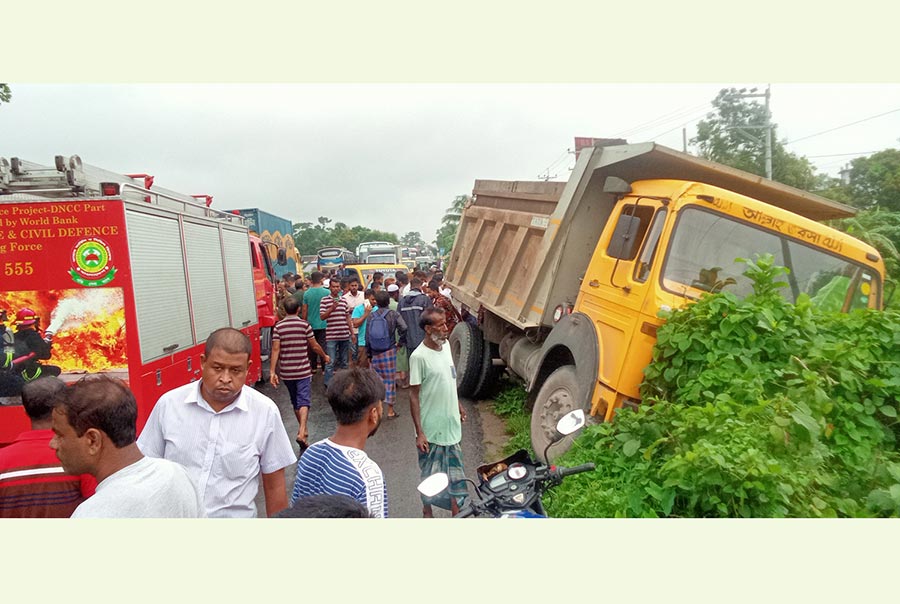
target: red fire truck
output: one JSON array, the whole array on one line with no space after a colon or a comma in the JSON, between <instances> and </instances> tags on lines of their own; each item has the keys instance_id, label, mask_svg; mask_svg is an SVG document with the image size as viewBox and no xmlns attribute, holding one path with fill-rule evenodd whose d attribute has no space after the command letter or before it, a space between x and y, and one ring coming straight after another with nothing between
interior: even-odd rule
<instances>
[{"instance_id":1,"label":"red fire truck","mask_svg":"<svg viewBox=\"0 0 900 604\"><path fill-rule=\"evenodd\" d=\"M140 430L160 394L200 377L200 356L209 333L227 325L245 332L254 344L248 385L262 379L262 344L275 321L274 294L275 273L261 241L250 235L240 216L211 209L211 196L185 195L153 186L153 177L145 174L122 175L84 164L78 156L57 156L52 167L15 159L0 158L0 337L4 347L0 356L0 447L30 426L21 404L21 386L41 375L59 375L67 383L88 374L104 373L127 381L138 400Z\"/></svg>"}]
</instances>

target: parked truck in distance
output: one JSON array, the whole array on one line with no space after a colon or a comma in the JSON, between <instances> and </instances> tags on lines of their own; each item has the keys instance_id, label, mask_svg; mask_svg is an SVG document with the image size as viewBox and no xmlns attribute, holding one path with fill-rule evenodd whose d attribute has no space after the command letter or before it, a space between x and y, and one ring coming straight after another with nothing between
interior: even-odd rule
<instances>
[{"instance_id":1,"label":"parked truck in distance","mask_svg":"<svg viewBox=\"0 0 900 604\"><path fill-rule=\"evenodd\" d=\"M450 336L460 395L479 399L492 386L502 365L525 381L532 407L531 436L534 450L540 454L552 437L557 418L578 407L590 412L596 421L610 421L619 407L640 404L639 388L662 322L658 311L680 307L703 295L726 290L742 296L752 290L738 259L768 253L789 270L783 295L793 301L804 292L816 303L826 285L833 305L835 278L840 277L843 288L836 309L881 308L885 273L883 260L873 247L815 221L854 215L854 209L794 188L651 143L635 144L602 140L581 152L568 183L476 180L471 203L464 210L445 276L456 302L478 317L478 327L462 321Z\"/></svg>"},{"instance_id":2,"label":"parked truck in distance","mask_svg":"<svg viewBox=\"0 0 900 604\"><path fill-rule=\"evenodd\" d=\"M282 277L287 273L297 274L302 267L293 236L293 225L291 220L277 216L258 208L232 210L243 217L251 232L258 237L264 243L278 279Z\"/></svg>"}]
</instances>

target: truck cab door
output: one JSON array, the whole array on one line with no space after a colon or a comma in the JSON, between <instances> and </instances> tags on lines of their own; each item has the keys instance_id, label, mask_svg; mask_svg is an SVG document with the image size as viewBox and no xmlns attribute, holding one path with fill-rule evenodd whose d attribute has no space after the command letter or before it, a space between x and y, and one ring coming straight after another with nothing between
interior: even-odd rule
<instances>
[{"instance_id":1,"label":"truck cab door","mask_svg":"<svg viewBox=\"0 0 900 604\"><path fill-rule=\"evenodd\" d=\"M612 412L614 400L621 402L623 397L639 400L639 385L643 377L643 370L649 362L655 339L656 327L663 322L656 317L655 288L651 275L660 258L658 251L669 213L667 200L642 198L620 201L600 239L582 282L576 309L588 315L594 321L600 341L599 395L604 398L608 414Z\"/></svg>"}]
</instances>

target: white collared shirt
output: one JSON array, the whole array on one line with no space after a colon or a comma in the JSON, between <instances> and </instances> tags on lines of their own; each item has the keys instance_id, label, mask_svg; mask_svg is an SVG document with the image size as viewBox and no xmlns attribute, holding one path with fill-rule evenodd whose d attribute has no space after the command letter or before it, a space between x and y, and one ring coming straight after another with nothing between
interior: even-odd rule
<instances>
[{"instance_id":1,"label":"white collared shirt","mask_svg":"<svg viewBox=\"0 0 900 604\"><path fill-rule=\"evenodd\" d=\"M358 306L365 303L366 299L363 291L358 290L356 296L353 296L349 291L341 296L342 298L347 301L348 308L352 311ZM358 334L359 327L353 327L352 330L353 334Z\"/></svg>"},{"instance_id":2,"label":"white collared shirt","mask_svg":"<svg viewBox=\"0 0 900 604\"><path fill-rule=\"evenodd\" d=\"M198 492L208 517L257 517L255 501L258 492L260 472L268 475L297 461L274 400L245 385L236 400L217 414L200 395L200 381L174 389L160 397L138 439L138 445L144 455L172 460L185 467Z\"/></svg>"}]
</instances>

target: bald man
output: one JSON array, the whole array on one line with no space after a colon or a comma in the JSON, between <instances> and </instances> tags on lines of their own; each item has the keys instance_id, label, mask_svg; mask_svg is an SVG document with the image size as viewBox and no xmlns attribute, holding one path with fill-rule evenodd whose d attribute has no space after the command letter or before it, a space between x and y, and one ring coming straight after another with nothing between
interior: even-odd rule
<instances>
[{"instance_id":1,"label":"bald man","mask_svg":"<svg viewBox=\"0 0 900 604\"><path fill-rule=\"evenodd\" d=\"M144 455L172 460L184 466L196 486L208 517L257 517L255 501L261 474L267 515L271 517L288 506L284 468L297 461L276 404L268 397L245 385L252 349L250 339L239 330L224 328L211 333L201 357L202 379L175 389L163 395L156 404L138 440L138 446Z\"/></svg>"}]
</instances>

